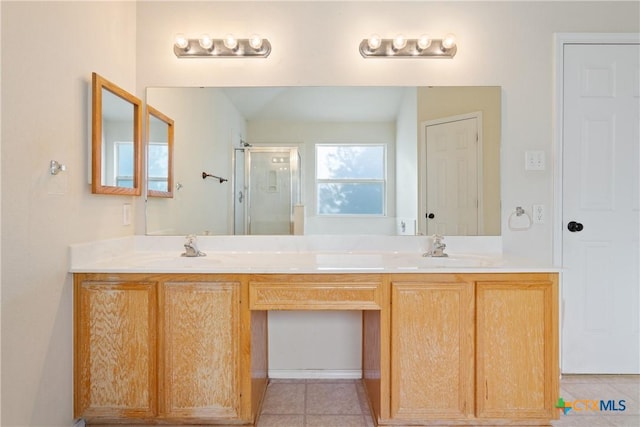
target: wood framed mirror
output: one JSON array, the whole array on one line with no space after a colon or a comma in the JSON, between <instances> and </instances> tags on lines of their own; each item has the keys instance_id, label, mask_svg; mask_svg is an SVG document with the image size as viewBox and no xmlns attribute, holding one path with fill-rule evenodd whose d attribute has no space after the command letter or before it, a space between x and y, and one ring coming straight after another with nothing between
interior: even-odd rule
<instances>
[{"instance_id":1,"label":"wood framed mirror","mask_svg":"<svg viewBox=\"0 0 640 427\"><path fill-rule=\"evenodd\" d=\"M158 197L173 198L173 155L174 133L174 121L163 113L151 106L147 104L146 112L147 166L147 193L148 197Z\"/></svg>"},{"instance_id":2,"label":"wood framed mirror","mask_svg":"<svg viewBox=\"0 0 640 427\"><path fill-rule=\"evenodd\" d=\"M92 73L92 169L91 178L92 193L99 194L132 195L136 196L141 194L141 140L142 102L136 97L96 73Z\"/></svg>"}]
</instances>

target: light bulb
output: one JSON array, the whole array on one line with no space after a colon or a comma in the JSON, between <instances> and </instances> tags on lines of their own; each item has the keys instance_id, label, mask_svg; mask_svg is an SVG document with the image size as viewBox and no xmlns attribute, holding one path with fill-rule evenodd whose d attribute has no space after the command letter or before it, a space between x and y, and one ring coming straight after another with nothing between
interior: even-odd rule
<instances>
[{"instance_id":1,"label":"light bulb","mask_svg":"<svg viewBox=\"0 0 640 427\"><path fill-rule=\"evenodd\" d=\"M237 40L233 35L229 34L224 38L224 44L227 49L234 50L236 49L238 45L238 41Z\"/></svg>"},{"instance_id":2,"label":"light bulb","mask_svg":"<svg viewBox=\"0 0 640 427\"><path fill-rule=\"evenodd\" d=\"M199 40L199 43L202 48L206 50L210 50L211 49L213 45L213 41L209 35L207 34L203 34Z\"/></svg>"},{"instance_id":3,"label":"light bulb","mask_svg":"<svg viewBox=\"0 0 640 427\"><path fill-rule=\"evenodd\" d=\"M393 46L394 50L400 50L404 48L406 46L407 42L406 37L405 39L403 35L397 35L393 40Z\"/></svg>"},{"instance_id":4,"label":"light bulb","mask_svg":"<svg viewBox=\"0 0 640 427\"><path fill-rule=\"evenodd\" d=\"M251 36L249 40L249 44L254 50L258 50L262 47L263 43L263 38L258 35L255 34Z\"/></svg>"},{"instance_id":5,"label":"light bulb","mask_svg":"<svg viewBox=\"0 0 640 427\"><path fill-rule=\"evenodd\" d=\"M375 50L379 48L381 46L382 40L379 35L375 34L374 34L369 37L367 43L370 50Z\"/></svg>"},{"instance_id":6,"label":"light bulb","mask_svg":"<svg viewBox=\"0 0 640 427\"><path fill-rule=\"evenodd\" d=\"M430 37L427 35L422 35L417 41L417 47L419 51L425 50L426 49L430 46L432 42Z\"/></svg>"},{"instance_id":7,"label":"light bulb","mask_svg":"<svg viewBox=\"0 0 640 427\"><path fill-rule=\"evenodd\" d=\"M443 38L442 43L442 48L446 50L453 48L456 44L456 38L454 34L448 34Z\"/></svg>"},{"instance_id":8,"label":"light bulb","mask_svg":"<svg viewBox=\"0 0 640 427\"><path fill-rule=\"evenodd\" d=\"M177 34L175 37L175 44L178 48L183 49L187 49L189 44L189 41L184 34Z\"/></svg>"}]
</instances>

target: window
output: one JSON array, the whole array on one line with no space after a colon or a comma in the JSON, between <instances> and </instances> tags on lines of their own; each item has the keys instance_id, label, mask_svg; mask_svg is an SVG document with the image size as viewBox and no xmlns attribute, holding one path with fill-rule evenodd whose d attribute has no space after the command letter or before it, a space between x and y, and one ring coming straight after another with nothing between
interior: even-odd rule
<instances>
[{"instance_id":1,"label":"window","mask_svg":"<svg viewBox=\"0 0 640 427\"><path fill-rule=\"evenodd\" d=\"M385 215L386 161L386 145L324 144L317 144L316 149L316 172L317 214L322 215Z\"/></svg>"},{"instance_id":2,"label":"window","mask_svg":"<svg viewBox=\"0 0 640 427\"><path fill-rule=\"evenodd\" d=\"M133 188L134 184L133 180L134 164L133 142L115 142L115 168L116 174L115 178L116 186L119 187Z\"/></svg>"},{"instance_id":3,"label":"window","mask_svg":"<svg viewBox=\"0 0 640 427\"><path fill-rule=\"evenodd\" d=\"M168 143L164 143L150 142L148 146L148 190L168 191L168 172L169 160Z\"/></svg>"}]
</instances>

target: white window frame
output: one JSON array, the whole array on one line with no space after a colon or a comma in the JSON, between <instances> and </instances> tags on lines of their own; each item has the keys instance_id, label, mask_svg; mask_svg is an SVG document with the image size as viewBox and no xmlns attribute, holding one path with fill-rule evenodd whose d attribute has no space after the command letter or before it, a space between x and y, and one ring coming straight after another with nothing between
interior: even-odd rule
<instances>
[{"instance_id":1,"label":"white window frame","mask_svg":"<svg viewBox=\"0 0 640 427\"><path fill-rule=\"evenodd\" d=\"M315 207L316 215L323 217L364 217L368 218L375 217L386 217L387 209L388 170L387 166L388 160L388 144L384 143L319 143L315 145L315 184L314 188L315 196ZM383 151L383 179L322 179L318 178L318 147L339 147L382 147ZM358 213L353 214L345 213L321 213L318 201L319 185L328 183L351 184L361 184L382 183L382 204L380 213L368 213L370 214Z\"/></svg>"},{"instance_id":2,"label":"white window frame","mask_svg":"<svg viewBox=\"0 0 640 427\"><path fill-rule=\"evenodd\" d=\"M130 180L132 183L131 188L133 188L134 179L133 175L128 176L123 174L122 176L118 174L118 169L120 159L119 158L119 147L127 145L132 147L132 151L134 146L133 142L127 141L115 141L114 144L113 168L114 174L114 182L116 186L120 187L120 180ZM135 171L135 165L134 168Z\"/></svg>"},{"instance_id":3,"label":"white window frame","mask_svg":"<svg viewBox=\"0 0 640 427\"><path fill-rule=\"evenodd\" d=\"M159 176L152 176L149 171L147 175L147 179L149 183L154 182L159 182L166 183L167 190L156 190L159 191L169 191L172 189L168 189L168 170L167 175L163 177ZM149 142L148 147L149 152L147 158L148 163L147 164L147 169L149 169L149 165L151 156L150 152L152 147L166 146L168 149L168 144L165 142ZM167 166L168 164L168 160L169 154L167 150Z\"/></svg>"}]
</instances>

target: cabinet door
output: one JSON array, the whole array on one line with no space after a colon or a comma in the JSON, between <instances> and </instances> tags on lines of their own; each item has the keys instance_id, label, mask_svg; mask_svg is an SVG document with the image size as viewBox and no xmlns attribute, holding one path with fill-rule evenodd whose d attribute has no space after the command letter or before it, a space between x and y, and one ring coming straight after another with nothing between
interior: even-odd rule
<instances>
[{"instance_id":1,"label":"cabinet door","mask_svg":"<svg viewBox=\"0 0 640 427\"><path fill-rule=\"evenodd\" d=\"M74 412L76 417L113 419L120 418L146 418L154 416L156 412L156 336L155 331L156 309L156 287L154 283L92 281L89 277L76 278L75 291L75 373Z\"/></svg>"},{"instance_id":2,"label":"cabinet door","mask_svg":"<svg viewBox=\"0 0 640 427\"><path fill-rule=\"evenodd\" d=\"M161 296L161 320L160 324L161 346L161 393L162 399L161 416L169 418L230 419L238 417L239 407L238 347L239 337L239 283L229 282L175 282L163 282Z\"/></svg>"},{"instance_id":3,"label":"cabinet door","mask_svg":"<svg viewBox=\"0 0 640 427\"><path fill-rule=\"evenodd\" d=\"M477 361L476 403L478 417L499 418L555 418L553 406L557 398L558 388L557 282L552 276L545 280L538 280L533 277L499 282L478 282L476 299L477 313Z\"/></svg>"},{"instance_id":4,"label":"cabinet door","mask_svg":"<svg viewBox=\"0 0 640 427\"><path fill-rule=\"evenodd\" d=\"M473 411L473 282L448 283L444 282L392 282L391 329L391 417L401 419L447 419L472 417Z\"/></svg>"}]
</instances>

